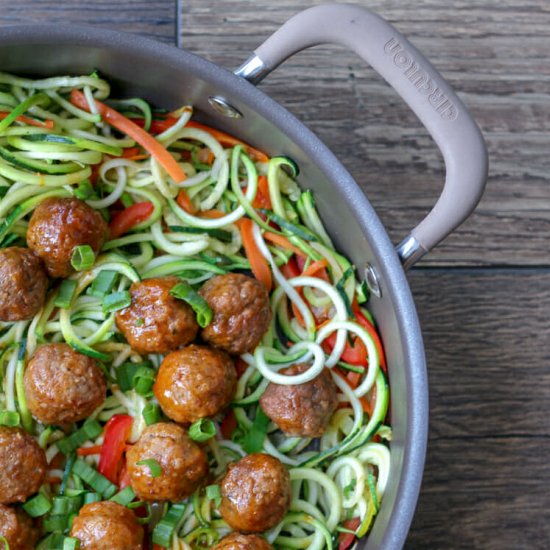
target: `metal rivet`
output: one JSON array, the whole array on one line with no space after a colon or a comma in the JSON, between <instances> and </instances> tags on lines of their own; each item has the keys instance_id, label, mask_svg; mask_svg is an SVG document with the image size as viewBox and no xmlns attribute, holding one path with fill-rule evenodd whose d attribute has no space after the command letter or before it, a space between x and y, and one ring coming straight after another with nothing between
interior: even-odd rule
<instances>
[{"instance_id":1,"label":"metal rivet","mask_svg":"<svg viewBox=\"0 0 550 550\"><path fill-rule=\"evenodd\" d=\"M241 112L236 108L229 103L228 103L226 99L220 96L210 96L208 99L210 106L218 113L226 117L231 118L242 118L243 116Z\"/></svg>"},{"instance_id":2,"label":"metal rivet","mask_svg":"<svg viewBox=\"0 0 550 550\"><path fill-rule=\"evenodd\" d=\"M381 298L382 294L377 275L373 267L370 263L366 263L364 271L365 280L370 291L375 297Z\"/></svg>"}]
</instances>

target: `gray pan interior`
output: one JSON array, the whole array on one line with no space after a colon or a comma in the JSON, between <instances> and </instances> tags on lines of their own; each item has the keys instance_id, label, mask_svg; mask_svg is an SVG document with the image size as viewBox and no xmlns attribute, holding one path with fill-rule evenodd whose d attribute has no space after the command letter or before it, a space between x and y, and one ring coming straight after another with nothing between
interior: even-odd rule
<instances>
[{"instance_id":1,"label":"gray pan interior","mask_svg":"<svg viewBox=\"0 0 550 550\"><path fill-rule=\"evenodd\" d=\"M193 104L203 120L237 135L271 154L283 154L292 157L300 165L302 186L313 190L322 217L337 246L360 268L368 261L374 266L380 282L382 298L372 298L369 305L379 324L388 359L391 391L391 417L394 433L391 449L392 460L390 482L378 517L367 542L359 542L358 549L397 549L403 546L414 511L421 482L427 437L428 413L427 379L423 345L416 313L408 284L398 258L384 228L370 204L350 175L329 150L297 119L255 87L228 71L189 53L135 36L82 27L20 26L3 28L0 37L0 71L37 76L64 74L84 74L98 68L115 86L116 93L126 96L141 96L160 106L171 108L187 103ZM210 95L223 95L244 114L241 120L230 120L214 113L206 101Z\"/></svg>"}]
</instances>

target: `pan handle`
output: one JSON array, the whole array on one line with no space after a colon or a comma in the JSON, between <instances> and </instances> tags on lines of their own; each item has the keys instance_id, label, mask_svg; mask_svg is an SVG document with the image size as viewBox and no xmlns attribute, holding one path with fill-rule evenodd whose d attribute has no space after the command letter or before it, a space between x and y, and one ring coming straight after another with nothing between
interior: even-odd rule
<instances>
[{"instance_id":1,"label":"pan handle","mask_svg":"<svg viewBox=\"0 0 550 550\"><path fill-rule=\"evenodd\" d=\"M306 48L325 43L334 43L346 46L366 60L402 97L426 127L442 152L446 167L446 178L443 191L432 210L396 248L405 269L409 268L464 221L475 208L481 197L486 183L488 164L486 145L478 127L462 102L437 71L413 45L389 23L366 8L343 4L329 4L314 7L298 13L267 39L235 73L256 85L289 57Z\"/></svg>"}]
</instances>

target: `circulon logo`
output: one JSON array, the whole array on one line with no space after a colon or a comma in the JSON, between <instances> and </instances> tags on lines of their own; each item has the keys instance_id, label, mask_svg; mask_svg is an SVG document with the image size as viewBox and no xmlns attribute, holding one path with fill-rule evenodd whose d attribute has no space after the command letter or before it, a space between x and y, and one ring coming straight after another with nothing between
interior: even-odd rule
<instances>
[{"instance_id":1,"label":"circulon logo","mask_svg":"<svg viewBox=\"0 0 550 550\"><path fill-rule=\"evenodd\" d=\"M410 53L405 50L395 38L391 38L384 46L384 53L393 57L393 62L396 67L403 70L406 77L417 89L419 93L426 95L429 103L440 116L445 120L451 121L457 119L458 115L458 110L452 102L436 85L426 72L420 68Z\"/></svg>"}]
</instances>

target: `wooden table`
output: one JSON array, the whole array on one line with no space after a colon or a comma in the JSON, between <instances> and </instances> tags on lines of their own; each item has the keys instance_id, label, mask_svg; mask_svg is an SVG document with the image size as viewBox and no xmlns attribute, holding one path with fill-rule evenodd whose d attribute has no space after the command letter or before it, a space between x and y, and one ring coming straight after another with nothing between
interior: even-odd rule
<instances>
[{"instance_id":1,"label":"wooden table","mask_svg":"<svg viewBox=\"0 0 550 550\"><path fill-rule=\"evenodd\" d=\"M550 383L550 254L550 188L546 180L550 171L550 78L548 55L550 48L550 5L547 0L421 0L357 0L390 20L427 55L468 105L484 132L490 150L491 166L487 191L475 214L408 275L423 329L429 370L431 410L430 439L423 488L406 548L415 549L542 549L550 547ZM320 47L296 56L270 77L261 87L306 122L345 164L368 195L396 243L425 215L440 191L444 172L441 157L418 121L377 75L355 56L336 47ZM85 23L138 33L181 46L229 68L239 65L265 37L299 9L322 1L274 0L119 0L20 0L16 2L0 0L2 24L36 21Z\"/></svg>"}]
</instances>

